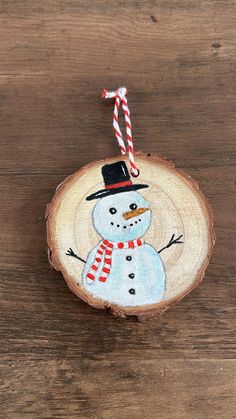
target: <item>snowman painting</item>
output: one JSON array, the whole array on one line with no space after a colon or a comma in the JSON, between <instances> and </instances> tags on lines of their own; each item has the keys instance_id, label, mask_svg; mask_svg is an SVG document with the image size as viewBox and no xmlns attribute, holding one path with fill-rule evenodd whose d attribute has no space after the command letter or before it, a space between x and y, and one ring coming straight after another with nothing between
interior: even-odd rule
<instances>
[{"instance_id":1,"label":"snowman painting","mask_svg":"<svg viewBox=\"0 0 236 419\"><path fill-rule=\"evenodd\" d=\"M88 196L87 201L96 200L92 214L93 226L102 239L95 248L89 253L86 262L70 248L66 254L85 263L82 278L82 286L94 297L123 307L148 305L157 303L165 299L166 277L165 268L160 253L174 244L182 243L182 235L176 238L173 234L168 244L158 251L144 241L144 236L151 223L152 213L147 200L137 191L149 186L145 184L132 183L125 161L119 161L111 164L107 164L102 167L102 174L105 186L104 188Z\"/></svg>"}]
</instances>

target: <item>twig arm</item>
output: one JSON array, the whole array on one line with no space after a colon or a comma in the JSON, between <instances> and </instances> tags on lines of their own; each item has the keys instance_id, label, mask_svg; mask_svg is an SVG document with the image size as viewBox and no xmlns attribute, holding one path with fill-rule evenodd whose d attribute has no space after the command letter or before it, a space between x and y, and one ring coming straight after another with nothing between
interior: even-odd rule
<instances>
[{"instance_id":1,"label":"twig arm","mask_svg":"<svg viewBox=\"0 0 236 419\"><path fill-rule=\"evenodd\" d=\"M84 263L86 263L86 261L79 256L75 254L73 250L71 249L73 248L69 248L65 254L69 256L71 256L83 262Z\"/></svg>"},{"instance_id":2,"label":"twig arm","mask_svg":"<svg viewBox=\"0 0 236 419\"><path fill-rule=\"evenodd\" d=\"M158 251L159 254L164 250L170 247L174 244L179 244L184 242L180 240L183 236L183 234L176 238L175 239L175 235L173 234L169 242L168 243L168 244Z\"/></svg>"}]
</instances>

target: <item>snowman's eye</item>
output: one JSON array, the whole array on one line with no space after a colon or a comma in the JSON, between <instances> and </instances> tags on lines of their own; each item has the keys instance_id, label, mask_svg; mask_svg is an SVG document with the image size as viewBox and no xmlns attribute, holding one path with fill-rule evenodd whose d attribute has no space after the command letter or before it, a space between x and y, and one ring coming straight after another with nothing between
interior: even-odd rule
<instances>
[{"instance_id":1,"label":"snowman's eye","mask_svg":"<svg viewBox=\"0 0 236 419\"><path fill-rule=\"evenodd\" d=\"M137 204L133 203L128 207L132 210L136 210L137 208Z\"/></svg>"},{"instance_id":2,"label":"snowman's eye","mask_svg":"<svg viewBox=\"0 0 236 419\"><path fill-rule=\"evenodd\" d=\"M109 211L112 215L116 213L117 212L116 208L113 207L109 209Z\"/></svg>"}]
</instances>

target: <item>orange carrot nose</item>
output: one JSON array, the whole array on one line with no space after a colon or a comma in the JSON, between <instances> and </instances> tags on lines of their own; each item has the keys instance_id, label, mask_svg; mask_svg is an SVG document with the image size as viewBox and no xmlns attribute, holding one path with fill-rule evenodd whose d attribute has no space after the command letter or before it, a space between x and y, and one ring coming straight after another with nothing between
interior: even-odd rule
<instances>
[{"instance_id":1,"label":"orange carrot nose","mask_svg":"<svg viewBox=\"0 0 236 419\"><path fill-rule=\"evenodd\" d=\"M149 208L137 208L137 209L125 212L124 214L123 212L123 218L126 220L128 220L132 218L142 214L146 212L147 211L149 211Z\"/></svg>"}]
</instances>

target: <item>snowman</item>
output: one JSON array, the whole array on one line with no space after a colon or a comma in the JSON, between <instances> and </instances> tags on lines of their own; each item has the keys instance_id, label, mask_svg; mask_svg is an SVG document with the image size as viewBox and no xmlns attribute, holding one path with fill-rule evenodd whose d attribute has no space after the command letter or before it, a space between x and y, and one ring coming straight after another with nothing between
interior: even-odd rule
<instances>
[{"instance_id":1,"label":"snowman","mask_svg":"<svg viewBox=\"0 0 236 419\"><path fill-rule=\"evenodd\" d=\"M145 184L133 184L126 165L124 161L119 161L111 164L107 164L102 167L102 172L105 188L94 193L87 197L87 201L97 200L92 213L92 217L94 228L102 239L95 248L91 250L85 262L70 248L66 254L76 258L85 263L82 278L83 287L95 298L125 307L148 305L157 303L165 298L166 275L164 265L159 253L173 244L182 243L181 239L182 235L177 238L173 236L167 245L158 251L149 244L145 242L143 238L151 223L152 213L147 201L138 191L149 186Z\"/></svg>"}]
</instances>

